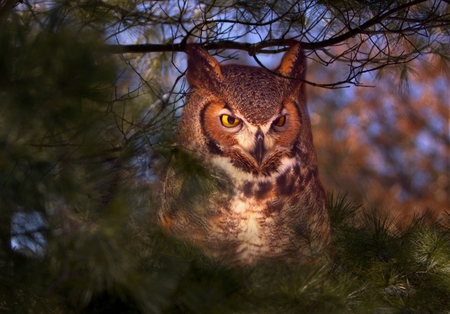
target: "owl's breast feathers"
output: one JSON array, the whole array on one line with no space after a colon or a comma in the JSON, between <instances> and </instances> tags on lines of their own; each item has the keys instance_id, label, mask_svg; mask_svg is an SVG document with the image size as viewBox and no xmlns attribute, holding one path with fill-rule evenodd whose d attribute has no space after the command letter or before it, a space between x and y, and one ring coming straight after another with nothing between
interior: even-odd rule
<instances>
[{"instance_id":1,"label":"owl's breast feathers","mask_svg":"<svg viewBox=\"0 0 450 314\"><path fill-rule=\"evenodd\" d=\"M187 239L198 244L214 257L241 264L249 264L262 259L282 258L286 260L305 261L320 252L328 237L329 231L329 224L323 189L318 181L316 167L301 164L298 158L286 157L279 161L278 171L274 171L268 176L260 174L249 174L236 169L222 158L216 160L214 167L220 166L232 180L232 190L222 194L218 193L205 204L201 215L179 211L173 215L164 215L163 220L170 231L179 237Z\"/></svg>"},{"instance_id":2,"label":"owl's breast feathers","mask_svg":"<svg viewBox=\"0 0 450 314\"><path fill-rule=\"evenodd\" d=\"M285 158L281 160L277 171L272 172L269 176L259 175L251 177L245 176L234 176L235 184L233 195L226 204L220 205L220 219L215 219L214 229L219 230L221 234L234 234L239 243L237 257L241 262L250 263L261 257L271 258L282 257L286 258L304 260L318 253L323 245L327 240L329 233L329 225L328 216L323 189L318 180L316 167L311 167L309 163L305 165L299 164L299 158Z\"/></svg>"}]
</instances>

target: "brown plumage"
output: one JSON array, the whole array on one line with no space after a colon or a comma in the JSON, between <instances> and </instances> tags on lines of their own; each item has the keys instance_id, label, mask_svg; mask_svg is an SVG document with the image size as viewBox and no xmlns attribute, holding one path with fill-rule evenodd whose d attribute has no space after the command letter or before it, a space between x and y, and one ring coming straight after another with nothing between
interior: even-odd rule
<instances>
[{"instance_id":1,"label":"brown plumage","mask_svg":"<svg viewBox=\"0 0 450 314\"><path fill-rule=\"evenodd\" d=\"M189 186L189 180L172 169L166 172L163 191L164 204L159 216L162 225L174 236L196 243L212 256L232 263L247 264L266 259L280 259L302 262L308 261L321 251L329 239L329 217L324 192L318 178L316 156L313 146L310 123L305 102L303 82L306 64L300 45L296 42L285 54L279 67L273 72L263 68L239 65L222 65L197 45L189 45L187 79L191 89L183 113L178 132L177 142L187 154L196 159L217 178L219 188L185 201L179 197Z\"/></svg>"}]
</instances>

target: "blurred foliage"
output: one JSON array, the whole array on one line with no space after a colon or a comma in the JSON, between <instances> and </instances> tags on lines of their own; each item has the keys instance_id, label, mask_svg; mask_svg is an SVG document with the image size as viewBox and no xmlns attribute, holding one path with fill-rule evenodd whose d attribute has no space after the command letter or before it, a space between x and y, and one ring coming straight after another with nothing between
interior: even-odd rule
<instances>
[{"instance_id":1,"label":"blurred foliage","mask_svg":"<svg viewBox=\"0 0 450 314\"><path fill-rule=\"evenodd\" d=\"M449 311L450 283L450 217L444 212L449 209L449 144L448 3L423 1L408 9L395 11L407 1L265 1L174 1L113 1L61 0L57 1L4 1L0 2L0 266L0 313L299 313L404 313L409 312L432 313ZM294 37L320 44L341 35L392 9L393 19L367 28L338 45L310 53L308 80L333 87L369 82L377 87L331 89L307 87L322 179L329 190L344 190L350 197L330 196L333 236L328 260L302 266L264 263L247 268L233 268L209 258L196 248L165 236L155 222L154 215L159 206L157 173L173 158L173 136L186 88L184 84L185 57L183 53L152 53L110 55L106 43L173 43L186 39L210 43L221 41L257 41ZM198 193L210 193L225 186L188 157L180 155L174 168L185 176L189 195L179 195L179 201L199 201ZM395 65L378 72L378 82L364 72L368 66ZM219 51L225 60L238 55ZM334 61L344 61L351 66L344 69ZM361 204L347 199L361 199Z\"/></svg>"},{"instance_id":2,"label":"blurred foliage","mask_svg":"<svg viewBox=\"0 0 450 314\"><path fill-rule=\"evenodd\" d=\"M411 64L416 72L405 82L394 73L388 74L381 79L373 80L374 86L370 87L329 90L309 87L308 92L314 138L324 186L332 190L343 190L349 193L353 198L362 199L368 207L379 207L388 209L405 218L405 225L414 216L430 208L434 210L436 218L450 209L450 92L447 87L450 82L448 74L438 58L424 57L421 62L415 61ZM308 75L321 78L326 81L333 81L339 74L339 70L332 68L325 73L322 68L312 62Z\"/></svg>"}]
</instances>

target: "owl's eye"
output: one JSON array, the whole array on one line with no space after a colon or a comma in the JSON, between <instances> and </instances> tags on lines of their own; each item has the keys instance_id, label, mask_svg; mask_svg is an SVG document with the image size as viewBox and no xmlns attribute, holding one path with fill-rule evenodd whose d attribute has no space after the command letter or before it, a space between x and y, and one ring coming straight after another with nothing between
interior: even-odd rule
<instances>
[{"instance_id":1,"label":"owl's eye","mask_svg":"<svg viewBox=\"0 0 450 314\"><path fill-rule=\"evenodd\" d=\"M224 114L220 116L220 118L222 125L228 128L232 128L237 126L239 125L241 121L237 118Z\"/></svg>"},{"instance_id":2,"label":"owl's eye","mask_svg":"<svg viewBox=\"0 0 450 314\"><path fill-rule=\"evenodd\" d=\"M279 117L273 121L273 125L280 127L284 126L284 125L286 121L286 116L284 115Z\"/></svg>"}]
</instances>

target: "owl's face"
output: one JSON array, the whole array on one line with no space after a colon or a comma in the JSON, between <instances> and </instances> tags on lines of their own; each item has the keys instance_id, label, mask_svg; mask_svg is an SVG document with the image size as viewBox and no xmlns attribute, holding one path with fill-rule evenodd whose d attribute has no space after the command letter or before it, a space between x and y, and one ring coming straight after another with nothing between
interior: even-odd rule
<instances>
[{"instance_id":1,"label":"owl's face","mask_svg":"<svg viewBox=\"0 0 450 314\"><path fill-rule=\"evenodd\" d=\"M302 79L305 66L303 56L298 54L298 51L287 53L284 58L290 65L283 64L274 72L262 68L238 65L220 65L217 61L202 50L191 51L188 80L192 89L180 126L180 135L184 146L208 156L209 161L222 168L233 178L242 178L259 177L263 179L281 172L298 159L298 153L310 150L312 143L309 120L304 102L302 82L291 78Z\"/></svg>"},{"instance_id":2,"label":"owl's face","mask_svg":"<svg viewBox=\"0 0 450 314\"><path fill-rule=\"evenodd\" d=\"M216 152L218 164L226 167L228 162L237 169L230 171L237 175L240 171L256 176L268 176L280 167L283 159L292 157L292 151L301 132L301 116L292 99L277 100L270 103L270 110L266 109L259 117L255 118L255 111L240 105L242 101L235 101L223 95L210 100L201 114L202 124L207 143L210 151ZM243 101L249 102L249 98L243 97ZM243 96L247 96L245 92L242 92ZM264 93L257 90L256 92Z\"/></svg>"},{"instance_id":3,"label":"owl's face","mask_svg":"<svg viewBox=\"0 0 450 314\"><path fill-rule=\"evenodd\" d=\"M207 107L205 113L205 128L212 140L220 145L223 151L229 151L233 150L237 153L245 156L255 169L259 169L263 168L264 162L272 157L273 153L287 149L291 147L296 135L300 130L300 122L296 111L292 104L285 106L281 106L277 113L265 121L258 123L253 123L249 120L236 108L229 106L224 102L219 100L218 102Z\"/></svg>"}]
</instances>

